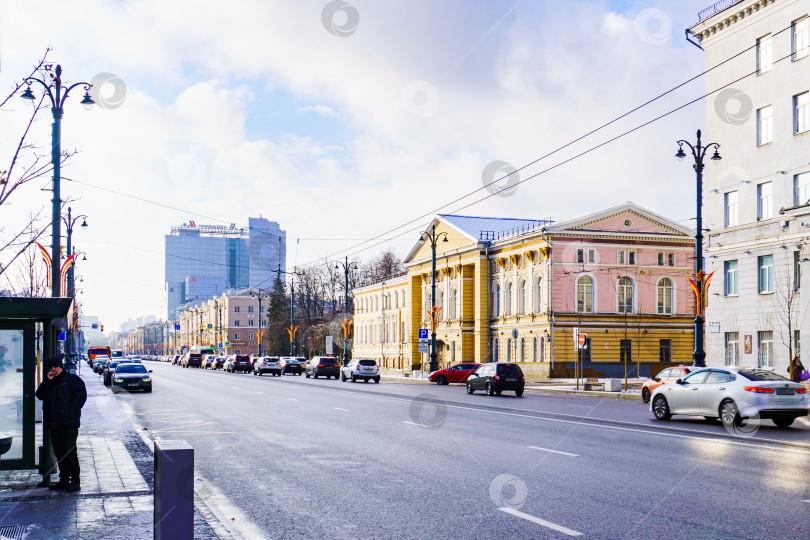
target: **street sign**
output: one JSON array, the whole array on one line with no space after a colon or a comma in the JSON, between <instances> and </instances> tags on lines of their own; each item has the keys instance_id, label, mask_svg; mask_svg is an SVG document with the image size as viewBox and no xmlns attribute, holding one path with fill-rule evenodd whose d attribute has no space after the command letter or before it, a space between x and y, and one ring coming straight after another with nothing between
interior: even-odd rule
<instances>
[{"instance_id":1,"label":"street sign","mask_svg":"<svg viewBox=\"0 0 810 540\"><path fill-rule=\"evenodd\" d=\"M429 335L429 333L428 329L419 329L418 332L419 332L418 337L420 341L429 339L428 333Z\"/></svg>"},{"instance_id":2,"label":"street sign","mask_svg":"<svg viewBox=\"0 0 810 540\"><path fill-rule=\"evenodd\" d=\"M58 337L58 341L61 342L67 341L66 340L66 333L64 332L60 332Z\"/></svg>"},{"instance_id":3,"label":"street sign","mask_svg":"<svg viewBox=\"0 0 810 540\"><path fill-rule=\"evenodd\" d=\"M331 336L326 336L326 354L331 356L333 353L333 337Z\"/></svg>"},{"instance_id":4,"label":"street sign","mask_svg":"<svg viewBox=\"0 0 810 540\"><path fill-rule=\"evenodd\" d=\"M720 331L720 322L718 321L712 321L708 322L708 332L711 333L719 333Z\"/></svg>"},{"instance_id":5,"label":"street sign","mask_svg":"<svg viewBox=\"0 0 810 540\"><path fill-rule=\"evenodd\" d=\"M579 334L578 339L578 343L580 347L583 347L585 345L586 341L586 335L584 334Z\"/></svg>"},{"instance_id":6,"label":"street sign","mask_svg":"<svg viewBox=\"0 0 810 540\"><path fill-rule=\"evenodd\" d=\"M219 349L223 348L223 344L222 343L218 343L218 348L221 348Z\"/></svg>"},{"instance_id":7,"label":"street sign","mask_svg":"<svg viewBox=\"0 0 810 540\"><path fill-rule=\"evenodd\" d=\"M207 329L213 329L213 325L212 323L208 323L207 325Z\"/></svg>"},{"instance_id":8,"label":"street sign","mask_svg":"<svg viewBox=\"0 0 810 540\"><path fill-rule=\"evenodd\" d=\"M181 329L181 328L180 324L176 324L175 323L174 328L176 331Z\"/></svg>"},{"instance_id":9,"label":"street sign","mask_svg":"<svg viewBox=\"0 0 810 540\"><path fill-rule=\"evenodd\" d=\"M429 353L429 342L425 341L419 341L418 347L419 349L419 353Z\"/></svg>"},{"instance_id":10,"label":"street sign","mask_svg":"<svg viewBox=\"0 0 810 540\"><path fill-rule=\"evenodd\" d=\"M228 340L227 342L226 340L225 345L226 348L231 346L231 344Z\"/></svg>"}]
</instances>

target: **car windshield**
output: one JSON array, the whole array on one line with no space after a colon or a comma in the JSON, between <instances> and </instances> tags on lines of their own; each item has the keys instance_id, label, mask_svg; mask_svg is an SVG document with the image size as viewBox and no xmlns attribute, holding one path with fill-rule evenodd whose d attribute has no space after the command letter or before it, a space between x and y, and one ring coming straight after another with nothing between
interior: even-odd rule
<instances>
[{"instance_id":1,"label":"car windshield","mask_svg":"<svg viewBox=\"0 0 810 540\"><path fill-rule=\"evenodd\" d=\"M116 370L116 374L136 373L140 373L144 374L148 372L143 365L120 365Z\"/></svg>"},{"instance_id":2,"label":"car windshield","mask_svg":"<svg viewBox=\"0 0 810 540\"><path fill-rule=\"evenodd\" d=\"M366 366L376 366L376 362L373 360L367 360L363 359L365 360L359 360L359 365Z\"/></svg>"},{"instance_id":3,"label":"car windshield","mask_svg":"<svg viewBox=\"0 0 810 540\"><path fill-rule=\"evenodd\" d=\"M748 369L743 369L739 370L740 375L752 381L788 381L791 380L772 371L752 368Z\"/></svg>"},{"instance_id":4,"label":"car windshield","mask_svg":"<svg viewBox=\"0 0 810 540\"><path fill-rule=\"evenodd\" d=\"M338 363L336 359L334 358L321 358L320 361L320 363L333 365Z\"/></svg>"},{"instance_id":5,"label":"car windshield","mask_svg":"<svg viewBox=\"0 0 810 540\"><path fill-rule=\"evenodd\" d=\"M521 376L522 374L520 367L515 364L499 364L497 370L499 375L508 376Z\"/></svg>"}]
</instances>

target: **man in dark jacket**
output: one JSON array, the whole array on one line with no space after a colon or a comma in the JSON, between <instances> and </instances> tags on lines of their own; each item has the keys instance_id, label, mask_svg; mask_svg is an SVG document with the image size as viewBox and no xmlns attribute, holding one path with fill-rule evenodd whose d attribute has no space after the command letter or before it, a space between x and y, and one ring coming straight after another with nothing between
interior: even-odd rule
<instances>
[{"instance_id":1,"label":"man in dark jacket","mask_svg":"<svg viewBox=\"0 0 810 540\"><path fill-rule=\"evenodd\" d=\"M60 477L59 482L51 485L49 489L64 489L68 492L76 492L80 490L80 470L76 446L82 408L87 398L86 388L82 378L63 370L61 360L57 357L48 360L46 364L46 377L42 382L36 392L36 396L43 401L43 419L50 432L53 447L58 465Z\"/></svg>"}]
</instances>

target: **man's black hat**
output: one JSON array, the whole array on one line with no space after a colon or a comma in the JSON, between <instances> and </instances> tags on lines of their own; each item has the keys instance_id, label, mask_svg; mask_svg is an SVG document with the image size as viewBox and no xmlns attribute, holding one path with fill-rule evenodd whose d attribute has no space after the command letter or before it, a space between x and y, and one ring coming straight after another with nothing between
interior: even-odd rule
<instances>
[{"instance_id":1,"label":"man's black hat","mask_svg":"<svg viewBox=\"0 0 810 540\"><path fill-rule=\"evenodd\" d=\"M57 356L58 357L53 357L47 360L46 365L46 370L49 370L55 367L57 367L62 368L63 366L61 358Z\"/></svg>"}]
</instances>

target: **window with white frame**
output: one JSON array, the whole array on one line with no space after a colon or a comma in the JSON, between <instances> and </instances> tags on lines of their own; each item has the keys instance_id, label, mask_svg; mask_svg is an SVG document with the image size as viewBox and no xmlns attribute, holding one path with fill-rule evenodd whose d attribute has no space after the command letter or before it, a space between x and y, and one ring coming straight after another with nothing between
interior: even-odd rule
<instances>
[{"instance_id":1,"label":"window with white frame","mask_svg":"<svg viewBox=\"0 0 810 540\"><path fill-rule=\"evenodd\" d=\"M234 340L236 340L240 339L240 333L234 333L233 336L234 336Z\"/></svg>"},{"instance_id":2,"label":"window with white frame","mask_svg":"<svg viewBox=\"0 0 810 540\"><path fill-rule=\"evenodd\" d=\"M593 313L594 311L593 301L594 297L593 284L593 279L589 276L580 276L577 282L577 312L584 313Z\"/></svg>"},{"instance_id":3,"label":"window with white frame","mask_svg":"<svg viewBox=\"0 0 810 540\"><path fill-rule=\"evenodd\" d=\"M657 262L658 266L664 266L665 264L665 254L666 253L658 251L660 252L657 252Z\"/></svg>"},{"instance_id":4,"label":"window with white frame","mask_svg":"<svg viewBox=\"0 0 810 540\"><path fill-rule=\"evenodd\" d=\"M596 250L594 249L588 249L588 263L595 263L596 261Z\"/></svg>"},{"instance_id":5,"label":"window with white frame","mask_svg":"<svg viewBox=\"0 0 810 540\"><path fill-rule=\"evenodd\" d=\"M620 264L626 264L626 251L624 250L618 250L617 253L617 263Z\"/></svg>"},{"instance_id":6,"label":"window with white frame","mask_svg":"<svg viewBox=\"0 0 810 540\"><path fill-rule=\"evenodd\" d=\"M444 294L442 290L437 293L437 302L436 306L438 313L438 321L444 320ZM439 308L443 308L440 311Z\"/></svg>"},{"instance_id":7,"label":"window with white frame","mask_svg":"<svg viewBox=\"0 0 810 540\"><path fill-rule=\"evenodd\" d=\"M757 110L757 145L760 146L766 144L771 143L773 139L773 115L772 106L763 107Z\"/></svg>"},{"instance_id":8,"label":"window with white frame","mask_svg":"<svg viewBox=\"0 0 810 540\"><path fill-rule=\"evenodd\" d=\"M234 321L234 326L236 327L240 327L241 323L240 324L240 319L239 321L238 319Z\"/></svg>"},{"instance_id":9,"label":"window with white frame","mask_svg":"<svg viewBox=\"0 0 810 540\"><path fill-rule=\"evenodd\" d=\"M617 281L617 313L633 313L633 282L631 278L624 276Z\"/></svg>"},{"instance_id":10,"label":"window with white frame","mask_svg":"<svg viewBox=\"0 0 810 540\"><path fill-rule=\"evenodd\" d=\"M253 307L254 306L248 306L248 313L252 313L254 312Z\"/></svg>"},{"instance_id":11,"label":"window with white frame","mask_svg":"<svg viewBox=\"0 0 810 540\"><path fill-rule=\"evenodd\" d=\"M493 295L492 302L492 316L496 317L500 315L500 285L496 283L493 288L492 297Z\"/></svg>"},{"instance_id":12,"label":"window with white frame","mask_svg":"<svg viewBox=\"0 0 810 540\"><path fill-rule=\"evenodd\" d=\"M577 258L576 262L579 263L584 263L585 261L584 249L577 249Z\"/></svg>"},{"instance_id":13,"label":"window with white frame","mask_svg":"<svg viewBox=\"0 0 810 540\"><path fill-rule=\"evenodd\" d=\"M758 220L763 220L773 218L773 186L772 182L765 182L757 186L757 216Z\"/></svg>"},{"instance_id":14,"label":"window with white frame","mask_svg":"<svg viewBox=\"0 0 810 540\"><path fill-rule=\"evenodd\" d=\"M667 265L672 267L676 266L675 265L676 260L675 253L671 252L667 254Z\"/></svg>"},{"instance_id":15,"label":"window with white frame","mask_svg":"<svg viewBox=\"0 0 810 540\"><path fill-rule=\"evenodd\" d=\"M758 331L758 367L773 367L774 363L773 331Z\"/></svg>"},{"instance_id":16,"label":"window with white frame","mask_svg":"<svg viewBox=\"0 0 810 540\"><path fill-rule=\"evenodd\" d=\"M252 320L249 320L248 322L248 326L252 327L255 326L254 323L256 321Z\"/></svg>"},{"instance_id":17,"label":"window with white frame","mask_svg":"<svg viewBox=\"0 0 810 540\"><path fill-rule=\"evenodd\" d=\"M253 333L248 333L248 339L251 340L255 339L255 334Z\"/></svg>"},{"instance_id":18,"label":"window with white frame","mask_svg":"<svg viewBox=\"0 0 810 540\"><path fill-rule=\"evenodd\" d=\"M525 280L521 280L518 286L518 310L521 315L525 315L527 313L526 304L526 284Z\"/></svg>"},{"instance_id":19,"label":"window with white frame","mask_svg":"<svg viewBox=\"0 0 810 540\"><path fill-rule=\"evenodd\" d=\"M725 281L724 286L724 290L725 296L734 296L738 295L738 261L736 260L724 261L724 277Z\"/></svg>"},{"instance_id":20,"label":"window with white frame","mask_svg":"<svg viewBox=\"0 0 810 540\"><path fill-rule=\"evenodd\" d=\"M794 134L804 133L810 129L810 92L807 91L793 96L793 108L794 130Z\"/></svg>"},{"instance_id":21,"label":"window with white frame","mask_svg":"<svg viewBox=\"0 0 810 540\"><path fill-rule=\"evenodd\" d=\"M511 282L506 284L504 292L504 298L505 316L512 316L512 304L513 286Z\"/></svg>"},{"instance_id":22,"label":"window with white frame","mask_svg":"<svg viewBox=\"0 0 810 540\"><path fill-rule=\"evenodd\" d=\"M773 64L772 51L772 36L769 34L758 39L756 44L757 58L757 73L761 74L771 70Z\"/></svg>"},{"instance_id":23,"label":"window with white frame","mask_svg":"<svg viewBox=\"0 0 810 540\"><path fill-rule=\"evenodd\" d=\"M239 313L240 311L240 306L234 306L234 311L235 313Z\"/></svg>"},{"instance_id":24,"label":"window with white frame","mask_svg":"<svg viewBox=\"0 0 810 540\"><path fill-rule=\"evenodd\" d=\"M724 223L725 227L730 227L738 225L738 191L732 191L724 194Z\"/></svg>"},{"instance_id":25,"label":"window with white frame","mask_svg":"<svg viewBox=\"0 0 810 540\"><path fill-rule=\"evenodd\" d=\"M499 341L498 337L493 339L492 350L492 362L498 362L499 360Z\"/></svg>"},{"instance_id":26,"label":"window with white frame","mask_svg":"<svg viewBox=\"0 0 810 540\"><path fill-rule=\"evenodd\" d=\"M794 175L793 181L794 189L794 206L804 205L810 203L810 173L803 173L801 174Z\"/></svg>"},{"instance_id":27,"label":"window with white frame","mask_svg":"<svg viewBox=\"0 0 810 540\"><path fill-rule=\"evenodd\" d=\"M774 284L774 273L773 256L770 255L758 257L758 293L772 293Z\"/></svg>"},{"instance_id":28,"label":"window with white frame","mask_svg":"<svg viewBox=\"0 0 810 540\"><path fill-rule=\"evenodd\" d=\"M668 278L663 278L658 282L657 291L657 310L658 314L673 314L673 286L672 281Z\"/></svg>"},{"instance_id":29,"label":"window with white frame","mask_svg":"<svg viewBox=\"0 0 810 540\"><path fill-rule=\"evenodd\" d=\"M725 365L730 366L739 366L739 332L725 332Z\"/></svg>"},{"instance_id":30,"label":"window with white frame","mask_svg":"<svg viewBox=\"0 0 810 540\"><path fill-rule=\"evenodd\" d=\"M629 265L635 265L636 263L636 252L634 251L629 251L627 256L627 260Z\"/></svg>"},{"instance_id":31,"label":"window with white frame","mask_svg":"<svg viewBox=\"0 0 810 540\"><path fill-rule=\"evenodd\" d=\"M542 303L542 281L540 277L535 279L534 288L534 313L541 313Z\"/></svg>"},{"instance_id":32,"label":"window with white frame","mask_svg":"<svg viewBox=\"0 0 810 540\"><path fill-rule=\"evenodd\" d=\"M806 57L810 54L810 32L809 23L810 19L806 16L792 23L792 60L794 61Z\"/></svg>"},{"instance_id":33,"label":"window with white frame","mask_svg":"<svg viewBox=\"0 0 810 540\"><path fill-rule=\"evenodd\" d=\"M457 320L457 300L458 302L457 293L457 289L451 289L450 302L450 320Z\"/></svg>"}]
</instances>

